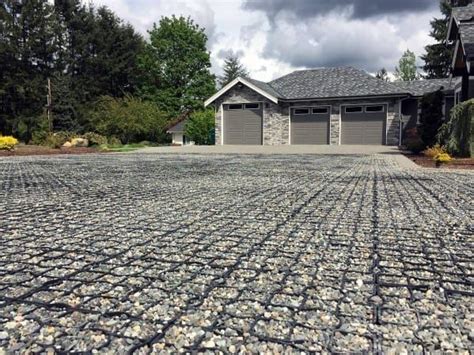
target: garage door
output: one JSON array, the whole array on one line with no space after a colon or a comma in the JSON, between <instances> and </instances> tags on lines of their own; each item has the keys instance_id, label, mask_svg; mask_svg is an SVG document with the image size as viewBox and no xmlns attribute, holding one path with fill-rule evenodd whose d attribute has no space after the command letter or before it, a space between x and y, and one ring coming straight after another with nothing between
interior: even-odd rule
<instances>
[{"instance_id":1,"label":"garage door","mask_svg":"<svg viewBox=\"0 0 474 355\"><path fill-rule=\"evenodd\" d=\"M232 104L224 105L224 121L223 125L224 139L224 144L235 145L262 145L262 113L263 111L261 103L252 103L250 104Z\"/></svg>"},{"instance_id":2,"label":"garage door","mask_svg":"<svg viewBox=\"0 0 474 355\"><path fill-rule=\"evenodd\" d=\"M386 105L366 105L364 106L346 106L342 108L341 123L341 144L368 145L381 145L385 143L385 132L386 110Z\"/></svg>"},{"instance_id":3,"label":"garage door","mask_svg":"<svg viewBox=\"0 0 474 355\"><path fill-rule=\"evenodd\" d=\"M329 144L329 107L316 108L296 108L292 109L291 122L291 144Z\"/></svg>"}]
</instances>

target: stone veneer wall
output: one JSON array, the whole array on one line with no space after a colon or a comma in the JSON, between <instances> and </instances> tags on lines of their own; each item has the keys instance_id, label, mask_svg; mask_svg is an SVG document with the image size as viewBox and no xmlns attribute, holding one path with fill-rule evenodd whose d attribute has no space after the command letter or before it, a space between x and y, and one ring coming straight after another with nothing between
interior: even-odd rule
<instances>
[{"instance_id":1,"label":"stone veneer wall","mask_svg":"<svg viewBox=\"0 0 474 355\"><path fill-rule=\"evenodd\" d=\"M240 88L234 87L215 101L215 105L216 133L215 131L216 145L222 144L221 110L223 103L238 103L263 102L263 145L284 145L289 144L289 114L291 106L324 106L331 105L330 126L330 145L339 145L340 127L341 105L350 104L388 104L387 121L386 130L387 134L386 145L399 145L399 99L373 99L351 100L343 100L323 102L319 101L312 101L293 103L282 102L277 105L247 87L243 86Z\"/></svg>"}]
</instances>

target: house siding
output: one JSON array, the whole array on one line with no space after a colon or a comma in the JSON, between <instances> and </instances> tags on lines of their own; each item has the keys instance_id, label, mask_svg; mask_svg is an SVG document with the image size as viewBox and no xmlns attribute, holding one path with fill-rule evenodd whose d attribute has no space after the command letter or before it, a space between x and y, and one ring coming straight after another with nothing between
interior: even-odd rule
<instances>
[{"instance_id":1,"label":"house siding","mask_svg":"<svg viewBox=\"0 0 474 355\"><path fill-rule=\"evenodd\" d=\"M222 144L222 105L225 103L240 103L261 102L263 105L263 145L286 145L290 143L290 108L296 106L317 106L319 105L331 107L330 122L330 145L336 145L340 144L341 110L341 105L356 104L374 104L378 103L387 105L387 121L385 126L386 134L386 139L385 144L390 145L399 145L399 103L400 99L360 99L329 101L282 102L276 104L245 86L239 87L234 87L217 99L214 104L216 109L215 120L215 129L216 145Z\"/></svg>"}]
</instances>

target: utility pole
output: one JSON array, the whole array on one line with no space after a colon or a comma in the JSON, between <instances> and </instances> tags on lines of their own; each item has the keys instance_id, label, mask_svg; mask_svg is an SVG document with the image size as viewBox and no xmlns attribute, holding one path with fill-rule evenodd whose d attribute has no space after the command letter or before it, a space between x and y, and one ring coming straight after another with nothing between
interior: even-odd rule
<instances>
[{"instance_id":1,"label":"utility pole","mask_svg":"<svg viewBox=\"0 0 474 355\"><path fill-rule=\"evenodd\" d=\"M49 77L47 80L47 87L48 91L47 100L47 107L46 105L47 111L47 116L49 131L51 133L53 128L52 121L52 101L51 82Z\"/></svg>"}]
</instances>

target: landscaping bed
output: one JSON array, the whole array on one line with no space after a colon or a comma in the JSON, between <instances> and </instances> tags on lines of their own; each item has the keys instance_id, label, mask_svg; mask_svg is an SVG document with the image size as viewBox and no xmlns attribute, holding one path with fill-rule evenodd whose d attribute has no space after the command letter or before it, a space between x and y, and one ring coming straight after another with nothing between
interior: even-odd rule
<instances>
[{"instance_id":1,"label":"landscaping bed","mask_svg":"<svg viewBox=\"0 0 474 355\"><path fill-rule=\"evenodd\" d=\"M34 145L19 145L12 151L4 150L0 150L0 157L7 156L18 156L41 155L46 155L69 154L80 154L99 153L103 153L98 148L94 147L85 147L63 148L52 148L44 146Z\"/></svg>"},{"instance_id":2,"label":"landscaping bed","mask_svg":"<svg viewBox=\"0 0 474 355\"><path fill-rule=\"evenodd\" d=\"M474 158L455 158L450 162L441 166L442 168L453 169L474 169ZM420 155L405 153L404 155L417 164L423 167L436 168L435 161L430 157L425 156L421 154Z\"/></svg>"}]
</instances>

